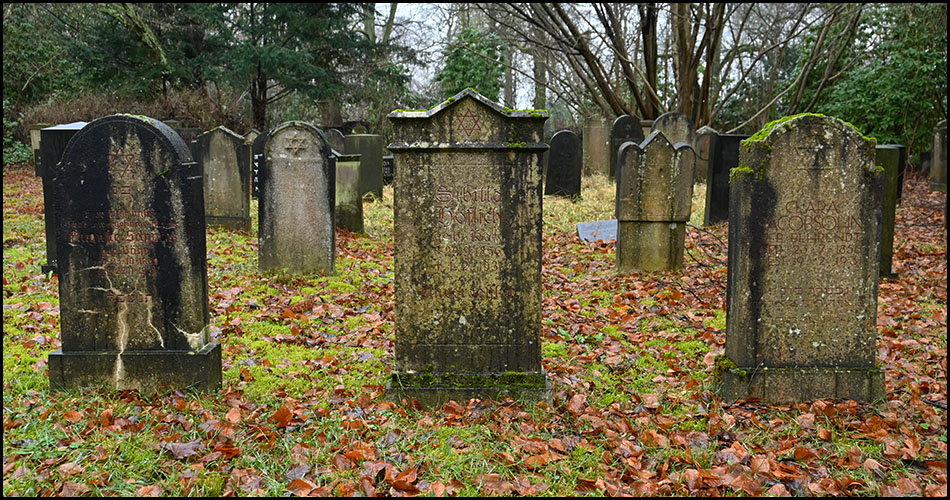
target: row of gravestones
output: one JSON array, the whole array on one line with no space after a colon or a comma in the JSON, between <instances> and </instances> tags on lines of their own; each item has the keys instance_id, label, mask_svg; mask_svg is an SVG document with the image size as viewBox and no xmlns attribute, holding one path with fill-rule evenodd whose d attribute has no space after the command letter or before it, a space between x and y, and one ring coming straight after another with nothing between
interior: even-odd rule
<instances>
[{"instance_id":1,"label":"row of gravestones","mask_svg":"<svg viewBox=\"0 0 950 500\"><path fill-rule=\"evenodd\" d=\"M425 404L476 397L551 399L550 383L541 366L541 190L544 112L511 112L469 89L431 110L392 112L394 154L396 362L386 397L417 399ZM809 114L780 123L744 143L731 187L726 358L717 367L727 401L753 396L773 402L839 397L870 401L883 395L883 376L875 365L878 259L883 175L875 165L873 144L844 122ZM74 387L93 383L151 391L188 387L211 391L220 384L221 348L209 336L202 175L183 140L166 125L143 117L116 115L90 122L71 141L52 175L59 247L62 348L50 355L49 370L52 388ZM261 176L261 233L273 238L311 230L295 243L261 241L262 268L270 245L289 254L317 246L333 263L333 164L326 140L314 126L290 121L269 132ZM692 155L688 148L673 148L662 134L653 133L641 147L632 142L621 155L620 185L629 186L640 175L633 164L646 174L652 149L666 147L669 167L680 161L679 173L665 174L676 185L680 176L691 180ZM645 212L680 213L677 204L643 195L639 207ZM669 219L638 221L670 226Z\"/></svg>"}]
</instances>

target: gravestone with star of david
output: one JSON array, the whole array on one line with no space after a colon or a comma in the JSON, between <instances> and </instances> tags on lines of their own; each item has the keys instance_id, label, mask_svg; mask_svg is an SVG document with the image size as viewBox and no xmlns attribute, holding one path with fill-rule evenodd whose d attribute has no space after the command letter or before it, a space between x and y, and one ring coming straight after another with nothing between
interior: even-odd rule
<instances>
[{"instance_id":1,"label":"gravestone with star of david","mask_svg":"<svg viewBox=\"0 0 950 500\"><path fill-rule=\"evenodd\" d=\"M330 153L330 148L323 135L316 127L304 122L292 121L279 125L269 133L265 148L265 157L260 174L259 215L259 266L262 271L282 271L294 274L333 274L335 258L335 170Z\"/></svg>"},{"instance_id":2,"label":"gravestone with star of david","mask_svg":"<svg viewBox=\"0 0 950 500\"><path fill-rule=\"evenodd\" d=\"M547 147L543 141L543 126L547 112L513 112L468 89L428 111L398 111L390 114L394 139L388 149L394 153L395 315L395 369L386 392L392 400L415 399L425 404L438 404L453 399L460 402L473 398L501 398L550 399L550 387L541 365L541 253L542 155Z\"/></svg>"}]
</instances>

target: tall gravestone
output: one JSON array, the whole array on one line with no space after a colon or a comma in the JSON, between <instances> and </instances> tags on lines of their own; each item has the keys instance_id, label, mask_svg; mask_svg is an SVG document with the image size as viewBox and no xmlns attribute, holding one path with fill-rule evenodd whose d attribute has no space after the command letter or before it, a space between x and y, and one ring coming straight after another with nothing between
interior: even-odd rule
<instances>
[{"instance_id":1,"label":"tall gravestone","mask_svg":"<svg viewBox=\"0 0 950 500\"><path fill-rule=\"evenodd\" d=\"M739 166L739 149L741 141L747 139L749 135L725 134L717 134L714 145L707 180L704 220L704 225L712 225L728 220L729 216L729 189L730 173L732 169Z\"/></svg>"},{"instance_id":2,"label":"tall gravestone","mask_svg":"<svg viewBox=\"0 0 950 500\"><path fill-rule=\"evenodd\" d=\"M617 271L623 273L680 269L682 265L685 240L685 224L690 218L695 155L690 145L682 144L672 145L662 133L654 131L642 144L628 142L621 146L617 184L616 209L618 223L617 234Z\"/></svg>"},{"instance_id":3,"label":"tall gravestone","mask_svg":"<svg viewBox=\"0 0 950 500\"><path fill-rule=\"evenodd\" d=\"M244 136L239 135L224 127L217 127L198 136L192 146L192 152L203 171L205 214L207 224L246 231L250 229L250 212L252 161L251 147L247 145Z\"/></svg>"},{"instance_id":4,"label":"tall gravestone","mask_svg":"<svg viewBox=\"0 0 950 500\"><path fill-rule=\"evenodd\" d=\"M43 273L57 273L56 263L58 256L55 233L56 229L56 204L53 187L53 174L56 166L61 160L69 140L85 126L88 122L74 122L72 123L52 126L40 130L39 152L36 156L39 162L35 167L36 174L42 178L44 205L44 215L47 261L41 268Z\"/></svg>"},{"instance_id":5,"label":"tall gravestone","mask_svg":"<svg viewBox=\"0 0 950 500\"><path fill-rule=\"evenodd\" d=\"M694 171L694 182L707 183L707 179L711 174L710 169L712 168L713 158L715 151L717 139L719 135L716 130L705 125L696 132L696 141L695 145L696 159L696 163Z\"/></svg>"},{"instance_id":6,"label":"tall gravestone","mask_svg":"<svg viewBox=\"0 0 950 500\"><path fill-rule=\"evenodd\" d=\"M204 213L201 175L184 142L170 127L149 118L129 115L114 115L91 122L71 139L62 160L54 169L53 189L55 194L62 348L49 355L49 379L53 390L102 385L118 390L137 389L147 393L186 388L215 391L221 380L221 345L210 340Z\"/></svg>"},{"instance_id":7,"label":"tall gravestone","mask_svg":"<svg viewBox=\"0 0 950 500\"><path fill-rule=\"evenodd\" d=\"M373 134L353 134L344 137L344 153L360 155L361 178L361 194L372 193L378 199L382 199L383 173L382 157L383 153L383 141L381 136Z\"/></svg>"},{"instance_id":8,"label":"tall gravestone","mask_svg":"<svg viewBox=\"0 0 950 500\"><path fill-rule=\"evenodd\" d=\"M335 261L335 171L329 147L320 131L312 125L303 122L293 121L281 124L269 133L265 148L265 158L260 174L259 217L259 266L262 271L285 271L296 274L333 274Z\"/></svg>"},{"instance_id":9,"label":"tall gravestone","mask_svg":"<svg viewBox=\"0 0 950 500\"><path fill-rule=\"evenodd\" d=\"M549 164L545 187L545 195L576 196L581 195L581 176L583 156L582 147L582 142L576 134L569 130L560 130L551 139L550 148L547 154Z\"/></svg>"},{"instance_id":10,"label":"tall gravestone","mask_svg":"<svg viewBox=\"0 0 950 500\"><path fill-rule=\"evenodd\" d=\"M947 175L948 171L947 160L947 121L943 120L934 128L933 147L933 153L931 163L931 185L930 183L931 190L947 191Z\"/></svg>"},{"instance_id":11,"label":"tall gravestone","mask_svg":"<svg viewBox=\"0 0 950 500\"><path fill-rule=\"evenodd\" d=\"M892 271L892 263L894 244L896 209L897 204L899 164L903 151L903 146L895 145L884 145L876 147L876 165L883 168L884 183L882 203L882 211L880 241L880 277L895 279L898 275Z\"/></svg>"},{"instance_id":12,"label":"tall gravestone","mask_svg":"<svg viewBox=\"0 0 950 500\"><path fill-rule=\"evenodd\" d=\"M626 142L630 142L641 143L644 138L640 121L635 117L626 114L620 116L614 120L610 131L609 148L610 161L609 166L609 178L616 178L618 150L621 145Z\"/></svg>"},{"instance_id":13,"label":"tall gravestone","mask_svg":"<svg viewBox=\"0 0 950 500\"><path fill-rule=\"evenodd\" d=\"M336 227L355 233L364 233L363 198L360 189L360 155L348 155L340 153L335 156L335 202L336 206L335 219Z\"/></svg>"},{"instance_id":14,"label":"tall gravestone","mask_svg":"<svg viewBox=\"0 0 950 500\"><path fill-rule=\"evenodd\" d=\"M541 366L540 324L541 320L541 256L542 216L541 155L547 147L542 141L546 112L509 112L469 88L429 111L392 112L389 117L393 125L394 142L388 147L394 154L397 167L394 185L395 281L395 369L386 393L392 398L416 399L425 404L436 404L452 399L519 397L529 399L550 399L550 385Z\"/></svg>"},{"instance_id":15,"label":"tall gravestone","mask_svg":"<svg viewBox=\"0 0 950 500\"><path fill-rule=\"evenodd\" d=\"M774 122L745 142L741 149L741 166L733 171L730 207L727 300L726 357L716 362L725 401L755 397L772 404L832 398L872 401L884 395L883 373L876 367L879 248L883 174L875 165L875 144L846 123L831 117L808 114L790 117Z\"/></svg>"},{"instance_id":16,"label":"tall gravestone","mask_svg":"<svg viewBox=\"0 0 950 500\"><path fill-rule=\"evenodd\" d=\"M609 133L607 125L602 117L595 117L585 120L582 131L583 153L583 172L584 176L591 176L595 174L607 176L609 173L609 164L610 162L608 141L609 137Z\"/></svg>"}]
</instances>

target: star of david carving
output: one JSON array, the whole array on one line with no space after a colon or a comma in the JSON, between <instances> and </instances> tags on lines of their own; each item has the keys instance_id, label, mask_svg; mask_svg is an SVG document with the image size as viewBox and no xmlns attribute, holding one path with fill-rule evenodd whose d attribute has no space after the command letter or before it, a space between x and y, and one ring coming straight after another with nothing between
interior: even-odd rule
<instances>
[{"instance_id":1,"label":"star of david carving","mask_svg":"<svg viewBox=\"0 0 950 500\"><path fill-rule=\"evenodd\" d=\"M304 138L297 136L293 136L288 140L288 144L284 147L287 151L292 153L296 156L299 156L300 152L309 149L309 145Z\"/></svg>"},{"instance_id":2,"label":"star of david carving","mask_svg":"<svg viewBox=\"0 0 950 500\"><path fill-rule=\"evenodd\" d=\"M124 177L134 171L133 165L134 155L128 154L117 153L109 155L109 171L115 173L117 177Z\"/></svg>"},{"instance_id":3,"label":"star of david carving","mask_svg":"<svg viewBox=\"0 0 950 500\"><path fill-rule=\"evenodd\" d=\"M458 125L457 123L458 129L466 134L466 136L471 137L476 132L480 132L481 128L479 122L481 118L471 111L473 110L466 110L464 113L457 115Z\"/></svg>"}]
</instances>

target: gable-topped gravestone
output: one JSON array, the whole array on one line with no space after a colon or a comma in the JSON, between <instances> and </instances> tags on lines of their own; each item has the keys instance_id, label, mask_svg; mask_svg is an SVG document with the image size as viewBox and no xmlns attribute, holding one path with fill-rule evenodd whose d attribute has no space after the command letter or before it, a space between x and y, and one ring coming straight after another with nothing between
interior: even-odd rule
<instances>
[{"instance_id":1,"label":"gable-topped gravestone","mask_svg":"<svg viewBox=\"0 0 950 500\"><path fill-rule=\"evenodd\" d=\"M56 204L53 187L53 177L55 167L61 160L69 140L85 126L88 122L75 122L67 124L62 124L44 128L39 131L40 138L39 145L38 163L35 167L36 175L40 176L42 180L44 203L44 216L47 258L47 262L41 268L43 273L57 272L56 263L58 256L55 233L56 229Z\"/></svg>"},{"instance_id":2,"label":"gable-topped gravestone","mask_svg":"<svg viewBox=\"0 0 950 500\"><path fill-rule=\"evenodd\" d=\"M642 125L638 118L626 114L620 116L614 120L610 131L609 146L610 163L609 164L609 178L615 178L616 174L619 147L626 142L634 142L638 144L644 140L642 129Z\"/></svg>"},{"instance_id":3,"label":"gable-topped gravestone","mask_svg":"<svg viewBox=\"0 0 950 500\"><path fill-rule=\"evenodd\" d=\"M62 348L49 356L50 384L54 390L92 385L152 392L189 388L214 391L221 383L221 345L210 340L205 234L201 175L185 144L171 128L150 118L115 114L89 123L71 139L61 162L55 166L53 186L57 207L56 237L59 254L58 260Z\"/></svg>"},{"instance_id":4,"label":"gable-topped gravestone","mask_svg":"<svg viewBox=\"0 0 950 500\"><path fill-rule=\"evenodd\" d=\"M192 146L192 151L203 171L205 214L207 224L246 231L250 229L251 167L251 148L246 143L245 138L224 127L217 127L198 136Z\"/></svg>"},{"instance_id":5,"label":"gable-topped gravestone","mask_svg":"<svg viewBox=\"0 0 950 500\"><path fill-rule=\"evenodd\" d=\"M729 183L731 169L739 166L739 146L741 141L747 139L749 135L723 134L717 134L708 171L704 218L704 225L711 225L728 220L729 214Z\"/></svg>"},{"instance_id":6,"label":"gable-topped gravestone","mask_svg":"<svg viewBox=\"0 0 950 500\"><path fill-rule=\"evenodd\" d=\"M542 228L541 155L547 147L542 141L546 112L510 112L472 90L466 90L429 111L401 111L390 114L395 142L388 147L395 155L396 175L394 183L395 285L395 369L387 391L393 398L414 398L425 404L511 395L530 399L550 399L550 386L541 366L541 232Z\"/></svg>"},{"instance_id":7,"label":"gable-topped gravestone","mask_svg":"<svg viewBox=\"0 0 950 500\"><path fill-rule=\"evenodd\" d=\"M727 300L726 358L716 363L725 401L755 397L771 404L833 398L873 401L883 395L883 374L876 366L879 244L883 174L875 165L875 144L848 124L834 118L808 114L787 118L774 122L742 144L740 166L733 171L730 204Z\"/></svg>"},{"instance_id":8,"label":"gable-topped gravestone","mask_svg":"<svg viewBox=\"0 0 950 500\"><path fill-rule=\"evenodd\" d=\"M373 134L352 134L344 137L344 154L360 155L360 168L361 196L371 192L377 199L382 199L383 177L383 166L382 162L383 150L383 141L381 136Z\"/></svg>"},{"instance_id":9,"label":"gable-topped gravestone","mask_svg":"<svg viewBox=\"0 0 950 500\"><path fill-rule=\"evenodd\" d=\"M293 121L280 124L268 134L265 150L265 159L260 172L259 221L259 266L262 271L286 271L290 273L332 275L335 267L335 171L329 147L320 131L308 123Z\"/></svg>"},{"instance_id":10,"label":"gable-topped gravestone","mask_svg":"<svg viewBox=\"0 0 950 500\"><path fill-rule=\"evenodd\" d=\"M549 163L545 187L545 195L572 196L579 196L581 192L581 176L583 156L581 139L571 130L561 130L552 137L550 144L550 149L546 154Z\"/></svg>"},{"instance_id":11,"label":"gable-topped gravestone","mask_svg":"<svg viewBox=\"0 0 950 500\"><path fill-rule=\"evenodd\" d=\"M617 236L617 271L623 273L680 269L682 265L685 240L685 223L690 219L695 154L689 145L681 143L672 145L661 132L655 131L641 145L629 141L621 146L617 184L616 209L618 223Z\"/></svg>"}]
</instances>

